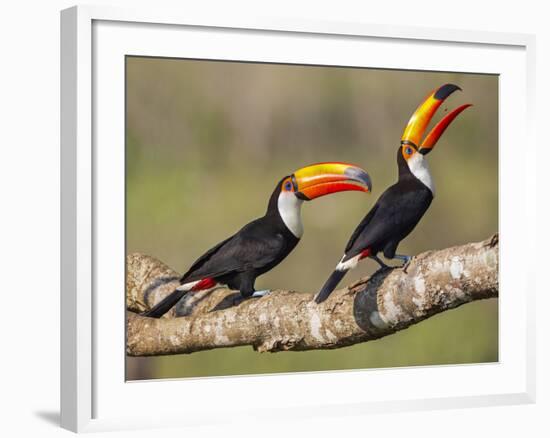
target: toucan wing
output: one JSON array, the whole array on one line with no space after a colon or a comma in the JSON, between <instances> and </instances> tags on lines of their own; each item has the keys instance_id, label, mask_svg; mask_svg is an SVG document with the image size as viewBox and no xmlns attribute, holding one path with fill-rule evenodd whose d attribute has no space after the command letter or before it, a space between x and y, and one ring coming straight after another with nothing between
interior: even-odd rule
<instances>
[{"instance_id":1,"label":"toucan wing","mask_svg":"<svg viewBox=\"0 0 550 438\"><path fill-rule=\"evenodd\" d=\"M397 188L393 185L379 200L355 231L346 248L344 261L348 260L359 254L363 251L382 242L386 242L390 240L395 236L406 234L413 228L420 219L430 204L432 196L424 191L417 191L413 190L400 193L396 196L395 191Z\"/></svg>"},{"instance_id":2,"label":"toucan wing","mask_svg":"<svg viewBox=\"0 0 550 438\"><path fill-rule=\"evenodd\" d=\"M379 207L380 199L371 209L356 228L348 241L344 252L344 256L340 262L344 262L348 260L359 253L363 250L361 237L362 234L372 221ZM316 303L320 303L326 300L346 274L347 269L338 269L338 266L332 273L326 281L323 286L314 299ZM362 248L358 252L356 252L358 248Z\"/></svg>"},{"instance_id":3,"label":"toucan wing","mask_svg":"<svg viewBox=\"0 0 550 438\"><path fill-rule=\"evenodd\" d=\"M374 216L376 211L378 208L378 203L376 203L356 228L350 238L346 246L345 251L346 255L352 248L360 234L363 232Z\"/></svg>"},{"instance_id":4,"label":"toucan wing","mask_svg":"<svg viewBox=\"0 0 550 438\"><path fill-rule=\"evenodd\" d=\"M185 283L193 272L199 271L204 264L208 262L213 255L222 247L232 239L236 236L231 236L216 245L210 249L196 260L188 270L181 278L181 284ZM189 280L190 282L195 280Z\"/></svg>"},{"instance_id":5,"label":"toucan wing","mask_svg":"<svg viewBox=\"0 0 550 438\"><path fill-rule=\"evenodd\" d=\"M182 277L181 282L185 283L206 278L214 278L233 273L247 271L253 269L260 269L277 261L284 248L284 238L281 234L275 233L264 236L260 236L247 226L234 235L212 248L194 263L186 274Z\"/></svg>"}]
</instances>

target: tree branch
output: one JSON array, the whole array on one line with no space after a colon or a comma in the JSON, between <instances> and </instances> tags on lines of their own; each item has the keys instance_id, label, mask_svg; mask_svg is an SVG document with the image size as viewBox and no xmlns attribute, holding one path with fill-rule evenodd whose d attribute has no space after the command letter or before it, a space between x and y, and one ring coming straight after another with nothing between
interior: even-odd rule
<instances>
[{"instance_id":1,"label":"tree branch","mask_svg":"<svg viewBox=\"0 0 550 438\"><path fill-rule=\"evenodd\" d=\"M332 294L327 301L319 305L312 302L313 294L278 290L263 298L238 301L238 293L222 288L190 294L161 319L146 318L136 314L152 307L177 286L179 275L164 264L149 256L138 254L129 255L127 259L127 354L134 356L142 356L186 353L217 348L250 345L258 351L296 351L338 348L383 337L404 329L433 315L475 300L498 297L498 233L485 241L420 254L412 260L406 272L400 268L374 274Z\"/></svg>"}]
</instances>

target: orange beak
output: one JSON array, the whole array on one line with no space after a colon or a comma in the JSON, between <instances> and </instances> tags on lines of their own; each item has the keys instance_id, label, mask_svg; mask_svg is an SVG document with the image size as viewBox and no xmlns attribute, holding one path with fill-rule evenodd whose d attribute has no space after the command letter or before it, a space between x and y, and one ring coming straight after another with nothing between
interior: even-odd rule
<instances>
[{"instance_id":1,"label":"orange beak","mask_svg":"<svg viewBox=\"0 0 550 438\"><path fill-rule=\"evenodd\" d=\"M371 180L367 172L361 168L352 164L337 162L326 162L311 165L298 170L292 175L297 197L304 200L312 200L319 197L337 192L348 191L355 191L370 192L372 187Z\"/></svg>"},{"instance_id":2,"label":"orange beak","mask_svg":"<svg viewBox=\"0 0 550 438\"><path fill-rule=\"evenodd\" d=\"M446 84L431 92L427 98L421 103L411 117L404 131L401 142L403 144L410 144L423 154L426 154L432 150L443 133L453 120L463 111L467 108L473 105L469 104L460 106L448 114L431 130L422 143L420 141L427 127L437 110L446 99L454 92L461 88L453 84Z\"/></svg>"}]
</instances>

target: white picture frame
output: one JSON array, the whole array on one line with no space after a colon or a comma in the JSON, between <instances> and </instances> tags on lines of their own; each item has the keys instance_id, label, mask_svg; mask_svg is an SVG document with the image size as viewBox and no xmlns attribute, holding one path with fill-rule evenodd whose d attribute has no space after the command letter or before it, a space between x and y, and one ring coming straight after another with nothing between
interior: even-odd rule
<instances>
[{"instance_id":1,"label":"white picture frame","mask_svg":"<svg viewBox=\"0 0 550 438\"><path fill-rule=\"evenodd\" d=\"M535 217L525 208L513 208L508 197L525 206L535 206L534 173L535 148L532 124L534 103L534 36L530 35L350 23L250 17L231 19L213 13L203 17L190 11L132 10L104 7L80 6L61 11L61 184L61 289L61 426L77 432L173 426L233 421L236 411L241 417L268 418L275 412L288 418L426 409L525 403L534 402L534 289L528 267L517 248L534 247ZM125 54L316 64L496 73L500 75L500 192L508 195L500 198L501 270L499 363L494 364L237 377L139 382L124 382L124 298L116 292L124 280L123 224L124 169L123 114L124 75L120 74ZM155 404L156 415L140 410L139 399L163 400ZM527 223L530 233L514 234L514 223ZM244 412L239 411L240 402L252 399L256 402ZM512 144L522 142L522 156L513 155ZM369 47L373 56L368 59L355 49ZM292 387L292 400L285 396ZM399 59L390 55L399 49ZM507 178L514 171L514 182ZM192 39L193 45L181 44Z\"/></svg>"}]
</instances>

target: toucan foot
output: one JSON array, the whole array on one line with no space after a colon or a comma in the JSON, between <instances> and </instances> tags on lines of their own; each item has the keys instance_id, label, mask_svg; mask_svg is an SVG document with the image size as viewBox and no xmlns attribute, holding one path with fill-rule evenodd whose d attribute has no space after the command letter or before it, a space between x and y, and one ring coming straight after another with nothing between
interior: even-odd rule
<instances>
[{"instance_id":1,"label":"toucan foot","mask_svg":"<svg viewBox=\"0 0 550 438\"><path fill-rule=\"evenodd\" d=\"M407 269L412 259L412 256L402 255L396 255L392 258L404 261L401 267L405 273L407 273Z\"/></svg>"},{"instance_id":2,"label":"toucan foot","mask_svg":"<svg viewBox=\"0 0 550 438\"><path fill-rule=\"evenodd\" d=\"M233 305L240 305L243 301L254 298L261 298L270 294L272 290L268 289L265 289L267 290L254 291L253 293L249 293L245 295L241 294L239 294L235 297L233 299Z\"/></svg>"},{"instance_id":3,"label":"toucan foot","mask_svg":"<svg viewBox=\"0 0 550 438\"><path fill-rule=\"evenodd\" d=\"M269 295L271 292L270 288L265 290L255 291L251 296L251 298L260 298Z\"/></svg>"}]
</instances>

